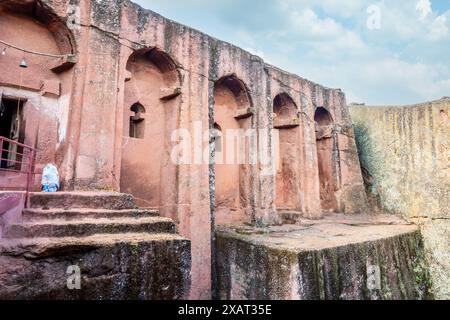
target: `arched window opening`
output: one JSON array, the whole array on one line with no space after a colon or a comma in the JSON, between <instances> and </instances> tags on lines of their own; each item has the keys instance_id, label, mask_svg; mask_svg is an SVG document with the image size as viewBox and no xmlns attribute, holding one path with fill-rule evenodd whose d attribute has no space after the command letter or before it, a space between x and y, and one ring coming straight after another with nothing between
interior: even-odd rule
<instances>
[{"instance_id":1,"label":"arched window opening","mask_svg":"<svg viewBox=\"0 0 450 320\"><path fill-rule=\"evenodd\" d=\"M145 114L145 109L140 103L136 103L131 106L130 110L134 113L134 115L130 117L130 121L129 136L132 138L140 139L144 139L145 135L145 118L143 118L143 114Z\"/></svg>"},{"instance_id":2,"label":"arched window opening","mask_svg":"<svg viewBox=\"0 0 450 320\"><path fill-rule=\"evenodd\" d=\"M222 130L220 126L216 123L214 124L214 128L212 132L212 137L215 144L215 151L218 153L222 152L223 147L222 134Z\"/></svg>"}]
</instances>

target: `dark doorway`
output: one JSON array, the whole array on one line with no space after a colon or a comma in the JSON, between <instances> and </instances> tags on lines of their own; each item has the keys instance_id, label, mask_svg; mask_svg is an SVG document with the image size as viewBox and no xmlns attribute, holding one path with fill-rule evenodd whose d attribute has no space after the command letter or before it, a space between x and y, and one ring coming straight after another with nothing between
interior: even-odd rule
<instances>
[{"instance_id":1,"label":"dark doorway","mask_svg":"<svg viewBox=\"0 0 450 320\"><path fill-rule=\"evenodd\" d=\"M23 110L23 101L10 99L0 99L0 136L20 143L24 142L22 108ZM0 168L16 169L20 169L20 163L22 159L23 148L17 146L5 141L2 146Z\"/></svg>"}]
</instances>

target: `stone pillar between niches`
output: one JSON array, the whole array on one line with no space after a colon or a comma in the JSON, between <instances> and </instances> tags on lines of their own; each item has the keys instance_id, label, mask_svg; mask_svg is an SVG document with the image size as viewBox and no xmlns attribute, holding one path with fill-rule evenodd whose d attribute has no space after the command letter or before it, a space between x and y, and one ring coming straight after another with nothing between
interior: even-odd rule
<instances>
[{"instance_id":1,"label":"stone pillar between niches","mask_svg":"<svg viewBox=\"0 0 450 320\"><path fill-rule=\"evenodd\" d=\"M78 154L76 159L74 183L74 189L117 190L117 183L114 176L114 157L116 130L116 106L118 95L117 85L118 81L118 71L120 47L119 41L111 38L93 28L89 34L88 46L87 51L96 52L90 55L85 68L85 77L81 110Z\"/></svg>"}]
</instances>

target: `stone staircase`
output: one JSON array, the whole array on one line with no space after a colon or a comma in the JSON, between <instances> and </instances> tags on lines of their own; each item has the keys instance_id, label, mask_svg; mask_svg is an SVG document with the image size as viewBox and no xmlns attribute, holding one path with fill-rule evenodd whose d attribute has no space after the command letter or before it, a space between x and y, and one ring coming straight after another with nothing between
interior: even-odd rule
<instances>
[{"instance_id":1,"label":"stone staircase","mask_svg":"<svg viewBox=\"0 0 450 320\"><path fill-rule=\"evenodd\" d=\"M301 212L289 210L285 210L281 209L283 210L277 210L278 214L280 217L283 224L296 224L300 222L304 215Z\"/></svg>"},{"instance_id":2,"label":"stone staircase","mask_svg":"<svg viewBox=\"0 0 450 320\"><path fill-rule=\"evenodd\" d=\"M160 217L158 211L137 209L131 195L115 193L77 192L61 192L57 193L33 193L30 199L30 208L23 211L23 222L10 225L0 243L0 299L135 299L180 299L186 297L189 289L190 269L190 242L177 235L175 224L171 219ZM69 290L67 286L67 267L77 265L81 271L81 290Z\"/></svg>"}]
</instances>

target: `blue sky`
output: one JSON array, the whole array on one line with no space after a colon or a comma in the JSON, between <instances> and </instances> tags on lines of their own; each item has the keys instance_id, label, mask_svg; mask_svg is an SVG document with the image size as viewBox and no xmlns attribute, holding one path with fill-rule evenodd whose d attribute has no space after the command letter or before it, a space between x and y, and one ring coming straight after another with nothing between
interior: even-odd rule
<instances>
[{"instance_id":1,"label":"blue sky","mask_svg":"<svg viewBox=\"0 0 450 320\"><path fill-rule=\"evenodd\" d=\"M334 88L341 88L346 92L348 102L363 102L369 105L408 104L437 99L450 95L450 0L241 0L133 0L145 8L158 12L164 16L239 46L260 56L267 62L326 86Z\"/></svg>"}]
</instances>

